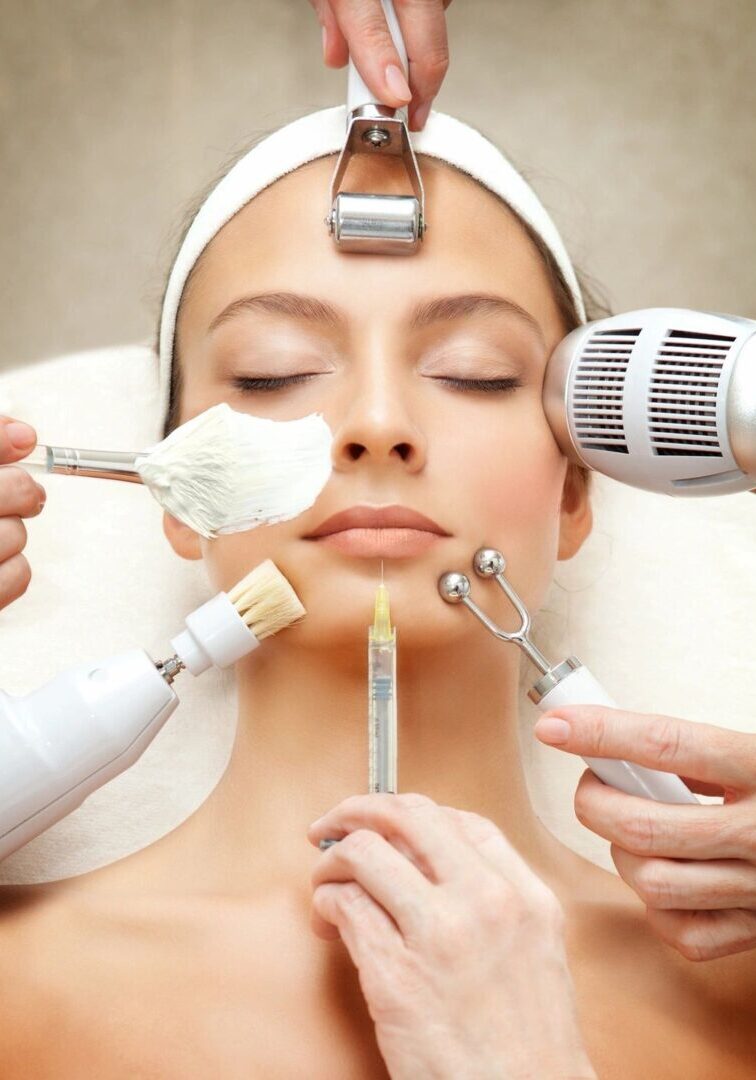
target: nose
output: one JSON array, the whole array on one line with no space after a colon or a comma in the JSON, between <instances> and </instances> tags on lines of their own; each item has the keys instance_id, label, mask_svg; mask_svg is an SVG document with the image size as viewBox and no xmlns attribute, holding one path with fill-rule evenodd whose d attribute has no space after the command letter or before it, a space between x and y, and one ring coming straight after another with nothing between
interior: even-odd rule
<instances>
[{"instance_id":1,"label":"nose","mask_svg":"<svg viewBox=\"0 0 756 1080\"><path fill-rule=\"evenodd\" d=\"M416 472L423 468L427 457L426 439L413 416L413 396L410 377L384 358L377 356L367 364L355 363L355 374L349 389L349 398L341 412L340 420L334 430L333 462L335 469L347 470L355 467L355 463L377 466L397 466L408 472Z\"/></svg>"}]
</instances>

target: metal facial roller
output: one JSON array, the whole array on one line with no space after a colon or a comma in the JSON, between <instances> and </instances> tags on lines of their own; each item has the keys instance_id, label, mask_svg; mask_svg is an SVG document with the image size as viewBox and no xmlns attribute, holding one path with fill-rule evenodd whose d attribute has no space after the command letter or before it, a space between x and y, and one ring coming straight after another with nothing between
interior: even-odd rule
<instances>
[{"instance_id":1,"label":"metal facial roller","mask_svg":"<svg viewBox=\"0 0 756 1080\"><path fill-rule=\"evenodd\" d=\"M346 139L335 168L330 189L331 210L325 222L338 247L347 252L381 254L412 254L417 252L427 226L424 217L424 189L408 131L406 107L395 110L375 100L375 95L367 88L350 58L349 69ZM338 192L350 160L355 153L381 154L402 157L415 195L390 195ZM391 0L382 0L385 15L406 76L408 66L406 50Z\"/></svg>"},{"instance_id":2,"label":"metal facial roller","mask_svg":"<svg viewBox=\"0 0 756 1080\"><path fill-rule=\"evenodd\" d=\"M519 630L512 632L505 631L480 609L470 596L471 589L468 577L460 572L447 572L439 578L438 587L441 596L447 603L463 603L498 640L517 644L539 670L542 675L527 694L542 712L564 705L575 704L597 704L615 708L619 707L582 663L574 655L553 666L528 637L531 620L525 605L505 577L506 562L501 552L492 548L480 548L472 559L475 572L480 578L493 578L505 593L519 614L521 621ZM630 762L607 758L586 758L583 760L602 781L629 794L671 803L700 803L696 797L677 775L652 769Z\"/></svg>"}]
</instances>

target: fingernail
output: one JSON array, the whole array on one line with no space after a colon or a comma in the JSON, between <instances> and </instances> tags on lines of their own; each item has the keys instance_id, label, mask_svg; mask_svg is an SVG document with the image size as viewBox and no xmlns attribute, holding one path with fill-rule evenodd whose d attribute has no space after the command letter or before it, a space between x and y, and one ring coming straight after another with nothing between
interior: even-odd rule
<instances>
[{"instance_id":1,"label":"fingernail","mask_svg":"<svg viewBox=\"0 0 756 1080\"><path fill-rule=\"evenodd\" d=\"M6 431L11 442L16 449L23 449L31 445L35 440L35 432L30 426L22 422L12 422L6 426Z\"/></svg>"},{"instance_id":2,"label":"fingernail","mask_svg":"<svg viewBox=\"0 0 756 1080\"><path fill-rule=\"evenodd\" d=\"M406 101L410 100L412 95L406 80L400 68L393 64L389 64L385 70L385 78L387 87L392 95Z\"/></svg>"},{"instance_id":3,"label":"fingernail","mask_svg":"<svg viewBox=\"0 0 756 1080\"><path fill-rule=\"evenodd\" d=\"M419 130L425 125L431 108L431 102L427 102L418 107L414 116L414 124L416 129Z\"/></svg>"},{"instance_id":4,"label":"fingernail","mask_svg":"<svg viewBox=\"0 0 756 1080\"><path fill-rule=\"evenodd\" d=\"M554 717L548 717L539 719L534 728L534 732L539 738L548 743L555 744L560 744L564 743L568 740L570 733L570 726L568 722L560 718Z\"/></svg>"}]
</instances>

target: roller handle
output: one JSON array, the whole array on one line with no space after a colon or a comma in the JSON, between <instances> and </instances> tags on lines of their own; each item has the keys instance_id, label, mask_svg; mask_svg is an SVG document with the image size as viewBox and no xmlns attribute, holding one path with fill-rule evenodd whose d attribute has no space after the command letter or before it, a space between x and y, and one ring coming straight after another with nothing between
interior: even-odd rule
<instances>
[{"instance_id":1,"label":"roller handle","mask_svg":"<svg viewBox=\"0 0 756 1080\"><path fill-rule=\"evenodd\" d=\"M676 774L651 769L628 761L607 758L582 758L597 776L605 783L629 794L669 803L700 803L696 797ZM597 704L615 708L619 707L585 666L580 666L564 678L539 701L538 707L542 712L565 705L578 704Z\"/></svg>"},{"instance_id":2,"label":"roller handle","mask_svg":"<svg viewBox=\"0 0 756 1080\"><path fill-rule=\"evenodd\" d=\"M367 87L350 57L348 68L347 112L348 116L357 108L366 104L386 104L377 100L375 94ZM382 0L383 9L393 41L399 55L405 78L408 73L408 62L406 50L392 0ZM401 116L406 120L406 107L396 110L396 115Z\"/></svg>"}]
</instances>

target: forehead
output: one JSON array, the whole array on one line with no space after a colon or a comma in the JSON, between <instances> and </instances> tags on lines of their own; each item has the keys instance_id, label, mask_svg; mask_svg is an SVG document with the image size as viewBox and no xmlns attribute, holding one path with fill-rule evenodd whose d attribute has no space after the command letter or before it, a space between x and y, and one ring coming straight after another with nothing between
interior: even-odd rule
<instances>
[{"instance_id":1,"label":"forehead","mask_svg":"<svg viewBox=\"0 0 756 1080\"><path fill-rule=\"evenodd\" d=\"M330 210L330 183L336 157L321 158L292 172L261 192L217 233L201 257L183 298L178 329L180 349L186 334L202 331L230 302L256 291L295 291L317 296L338 304L352 321L363 323L374 316L399 321L418 299L461 292L500 293L531 312L542 326L546 340L556 342L564 331L543 260L514 214L495 195L455 169L426 155L417 155L425 191L427 230L418 253L404 256L344 253L337 248L323 221ZM357 155L350 164L340 190L397 194L412 193L405 167L399 159Z\"/></svg>"}]
</instances>

